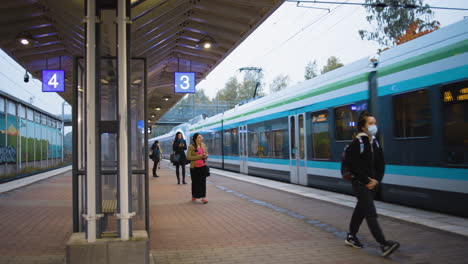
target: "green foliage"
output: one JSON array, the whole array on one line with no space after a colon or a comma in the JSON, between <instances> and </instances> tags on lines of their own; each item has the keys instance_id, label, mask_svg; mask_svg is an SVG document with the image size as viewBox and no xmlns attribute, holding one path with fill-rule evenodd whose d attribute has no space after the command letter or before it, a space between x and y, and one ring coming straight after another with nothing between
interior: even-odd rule
<instances>
[{"instance_id":1,"label":"green foliage","mask_svg":"<svg viewBox=\"0 0 468 264\"><path fill-rule=\"evenodd\" d=\"M338 57L332 56L329 58L328 57L327 64L322 68L321 73L323 74L325 73L341 67L344 65L339 61Z\"/></svg>"},{"instance_id":2,"label":"green foliage","mask_svg":"<svg viewBox=\"0 0 468 264\"><path fill-rule=\"evenodd\" d=\"M270 85L270 92L273 93L284 89L289 86L290 78L287 74L281 74L275 77Z\"/></svg>"},{"instance_id":3,"label":"green foliage","mask_svg":"<svg viewBox=\"0 0 468 264\"><path fill-rule=\"evenodd\" d=\"M249 71L245 71L243 82L239 82L235 76L229 78L224 87L217 92L215 99L221 101L228 101L239 102L253 97L257 83L259 83L257 90L257 96L263 96L264 94L262 87L262 81L264 76L263 72Z\"/></svg>"},{"instance_id":4,"label":"green foliage","mask_svg":"<svg viewBox=\"0 0 468 264\"><path fill-rule=\"evenodd\" d=\"M393 46L399 36L405 34L407 28L416 21L418 21L419 29L420 31L427 30L432 30L441 24L435 20L431 21L433 14L428 5L424 5L423 0L401 0L397 1L393 0L366 0L365 4L387 4L389 7L382 7L366 6L367 15L366 20L374 26L373 31L358 30L362 39L365 39L375 41L383 46ZM406 8L403 6L420 6L416 8Z\"/></svg>"},{"instance_id":5,"label":"green foliage","mask_svg":"<svg viewBox=\"0 0 468 264\"><path fill-rule=\"evenodd\" d=\"M215 99L219 101L234 101L238 102L238 92L240 88L241 84L238 82L237 78L233 76L229 78L225 85L223 89L219 90L216 95Z\"/></svg>"},{"instance_id":6,"label":"green foliage","mask_svg":"<svg viewBox=\"0 0 468 264\"><path fill-rule=\"evenodd\" d=\"M308 80L314 78L318 76L317 69L317 64L315 59L313 62L311 61L306 65L305 70L304 76L305 80Z\"/></svg>"}]
</instances>

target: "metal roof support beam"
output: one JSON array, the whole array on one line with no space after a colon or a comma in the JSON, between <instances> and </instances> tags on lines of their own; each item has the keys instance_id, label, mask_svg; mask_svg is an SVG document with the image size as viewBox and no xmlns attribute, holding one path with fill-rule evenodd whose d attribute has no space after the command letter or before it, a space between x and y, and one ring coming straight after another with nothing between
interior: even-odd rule
<instances>
[{"instance_id":1,"label":"metal roof support beam","mask_svg":"<svg viewBox=\"0 0 468 264\"><path fill-rule=\"evenodd\" d=\"M205 50L200 50L188 48L179 45L178 44L176 48L174 48L174 51L199 57L209 59L218 60L220 59L222 55L217 54L209 52Z\"/></svg>"},{"instance_id":2,"label":"metal roof support beam","mask_svg":"<svg viewBox=\"0 0 468 264\"><path fill-rule=\"evenodd\" d=\"M230 17L242 19L249 20L259 17L259 14L254 9L242 7L238 5L230 4L226 3L222 4L218 1L212 1L208 2L206 1L202 1L196 4L195 9L202 10L208 13L215 13Z\"/></svg>"},{"instance_id":3,"label":"metal roof support beam","mask_svg":"<svg viewBox=\"0 0 468 264\"><path fill-rule=\"evenodd\" d=\"M162 5L158 8L154 8L149 12L135 20L132 26L133 26L136 32L142 31L146 31L145 28L149 28L150 29L157 25L167 23L166 20L172 17L180 15L186 12L192 8L193 4L184 0L174 0Z\"/></svg>"}]
</instances>

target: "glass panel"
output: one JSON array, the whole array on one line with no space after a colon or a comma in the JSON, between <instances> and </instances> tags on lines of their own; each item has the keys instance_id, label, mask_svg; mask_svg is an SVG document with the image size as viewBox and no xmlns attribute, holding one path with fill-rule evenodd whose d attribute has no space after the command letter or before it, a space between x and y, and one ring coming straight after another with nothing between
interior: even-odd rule
<instances>
[{"instance_id":1,"label":"glass panel","mask_svg":"<svg viewBox=\"0 0 468 264\"><path fill-rule=\"evenodd\" d=\"M0 98L0 148L6 147L6 121L5 110L4 99L2 98ZM3 161L0 162L3 163Z\"/></svg>"},{"instance_id":2,"label":"glass panel","mask_svg":"<svg viewBox=\"0 0 468 264\"><path fill-rule=\"evenodd\" d=\"M317 112L312 114L312 140L313 154L313 158L318 159L330 159L330 142L329 133L328 112L326 111Z\"/></svg>"},{"instance_id":3,"label":"glass panel","mask_svg":"<svg viewBox=\"0 0 468 264\"><path fill-rule=\"evenodd\" d=\"M265 157L269 157L270 155L269 149L270 137L270 131L260 132L260 141L259 156L260 158Z\"/></svg>"},{"instance_id":4,"label":"glass panel","mask_svg":"<svg viewBox=\"0 0 468 264\"><path fill-rule=\"evenodd\" d=\"M292 116L290 118L290 129L291 147L291 158L294 159L296 158L296 141L295 122L295 118L296 117Z\"/></svg>"},{"instance_id":5,"label":"glass panel","mask_svg":"<svg viewBox=\"0 0 468 264\"><path fill-rule=\"evenodd\" d=\"M445 161L450 164L468 164L468 85L468 81L466 81L445 86L441 89L443 101L444 102L443 109L444 150Z\"/></svg>"},{"instance_id":6,"label":"glass panel","mask_svg":"<svg viewBox=\"0 0 468 264\"><path fill-rule=\"evenodd\" d=\"M420 90L414 92L397 95L393 97L394 125L394 135L398 138L431 136L431 115L429 101L429 94L427 90Z\"/></svg>"},{"instance_id":7,"label":"glass panel","mask_svg":"<svg viewBox=\"0 0 468 264\"><path fill-rule=\"evenodd\" d=\"M250 144L249 152L249 156L256 157L258 156L260 147L258 137L258 133L254 132L250 132L249 135L249 146Z\"/></svg>"},{"instance_id":8,"label":"glass panel","mask_svg":"<svg viewBox=\"0 0 468 264\"><path fill-rule=\"evenodd\" d=\"M145 230L145 215L146 217L145 210L145 183L144 179L145 175L143 174L133 174L131 180L132 178L132 196L130 212L136 212L136 216L132 217L133 225L133 230Z\"/></svg>"},{"instance_id":9,"label":"glass panel","mask_svg":"<svg viewBox=\"0 0 468 264\"><path fill-rule=\"evenodd\" d=\"M305 157L305 142L304 144L305 138L304 119L304 115L300 114L302 115L299 115L299 121L298 119L299 125L299 143L300 159L304 159Z\"/></svg>"},{"instance_id":10,"label":"glass panel","mask_svg":"<svg viewBox=\"0 0 468 264\"><path fill-rule=\"evenodd\" d=\"M354 135L356 131L357 120L358 118L356 108L354 105L346 105L348 106L339 107L335 109L335 136L336 140L352 140Z\"/></svg>"},{"instance_id":11,"label":"glass panel","mask_svg":"<svg viewBox=\"0 0 468 264\"><path fill-rule=\"evenodd\" d=\"M145 147L145 118L144 113L145 109L144 105L144 84L145 86L144 77L144 60L132 60L131 89L130 93L131 99L131 112L130 116L131 120L130 124L131 128L130 142L132 166L133 169L137 169L144 170L145 168Z\"/></svg>"},{"instance_id":12,"label":"glass panel","mask_svg":"<svg viewBox=\"0 0 468 264\"><path fill-rule=\"evenodd\" d=\"M236 156L238 156L239 152L238 147L239 149L238 142L238 130L236 129L232 129L230 130L231 142L231 155Z\"/></svg>"},{"instance_id":13,"label":"glass panel","mask_svg":"<svg viewBox=\"0 0 468 264\"><path fill-rule=\"evenodd\" d=\"M16 162L16 152L18 152L18 124L17 125L18 120L16 116L8 114L7 117L7 132L6 130L7 136L7 144L8 146L14 148L10 152L9 158L9 162Z\"/></svg>"},{"instance_id":14,"label":"glass panel","mask_svg":"<svg viewBox=\"0 0 468 264\"><path fill-rule=\"evenodd\" d=\"M101 232L103 237L106 237L108 235L114 236L118 229L118 224L119 220L116 215L117 211L117 184L118 182L116 173L111 175L101 175L101 212L105 215L101 220Z\"/></svg>"},{"instance_id":15,"label":"glass panel","mask_svg":"<svg viewBox=\"0 0 468 264\"><path fill-rule=\"evenodd\" d=\"M34 113L32 109L28 108L27 109L27 119L33 121L34 121Z\"/></svg>"},{"instance_id":16,"label":"glass panel","mask_svg":"<svg viewBox=\"0 0 468 264\"><path fill-rule=\"evenodd\" d=\"M7 112L8 114L16 116L17 115L16 108L16 103L8 100L7 107Z\"/></svg>"},{"instance_id":17,"label":"glass panel","mask_svg":"<svg viewBox=\"0 0 468 264\"><path fill-rule=\"evenodd\" d=\"M102 134L101 135L101 151L102 169L105 170L117 170L118 166L117 161L118 163L118 139L117 134L104 133Z\"/></svg>"},{"instance_id":18,"label":"glass panel","mask_svg":"<svg viewBox=\"0 0 468 264\"><path fill-rule=\"evenodd\" d=\"M273 133L273 156L276 158L283 158L285 153L287 153L284 148L284 130L274 130Z\"/></svg>"},{"instance_id":19,"label":"glass panel","mask_svg":"<svg viewBox=\"0 0 468 264\"><path fill-rule=\"evenodd\" d=\"M116 60L114 59L101 59L101 81L100 83L101 87L100 96L101 116L101 120L106 121L117 120L118 113L117 90L117 69L115 64ZM137 96L137 94L132 92L130 96ZM137 103L136 101L131 103Z\"/></svg>"}]
</instances>

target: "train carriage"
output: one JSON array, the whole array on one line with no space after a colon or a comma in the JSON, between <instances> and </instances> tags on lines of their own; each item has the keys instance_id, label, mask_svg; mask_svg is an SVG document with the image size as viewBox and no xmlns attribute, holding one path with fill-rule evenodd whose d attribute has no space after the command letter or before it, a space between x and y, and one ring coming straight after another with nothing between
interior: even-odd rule
<instances>
[{"instance_id":1,"label":"train carriage","mask_svg":"<svg viewBox=\"0 0 468 264\"><path fill-rule=\"evenodd\" d=\"M347 193L352 193L350 184L342 179L340 173L341 154L345 146L351 142L356 131L357 118L361 110L369 110L377 116L379 130L379 139L385 150L387 167L380 194L382 200L464 216L468 216L468 211L461 201L468 199L468 19L383 52L377 63L366 58L281 91L239 106L220 114L204 119L194 120L158 138L171 141L177 129L188 136L196 132L202 133L210 152L210 166L274 180Z\"/></svg>"}]
</instances>

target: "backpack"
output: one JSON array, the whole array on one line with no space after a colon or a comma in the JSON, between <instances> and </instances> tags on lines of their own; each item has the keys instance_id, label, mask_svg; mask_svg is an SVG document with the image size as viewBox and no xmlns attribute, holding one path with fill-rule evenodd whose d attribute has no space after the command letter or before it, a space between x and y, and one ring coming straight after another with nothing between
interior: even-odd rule
<instances>
[{"instance_id":1,"label":"backpack","mask_svg":"<svg viewBox=\"0 0 468 264\"><path fill-rule=\"evenodd\" d=\"M351 155L350 144L346 145L342 154L341 168L341 172L342 178L348 181L352 181L354 179L354 175L352 174L350 169L352 163L351 159ZM364 149L364 144L361 138L357 137L360 143L360 153L363 153Z\"/></svg>"}]
</instances>

